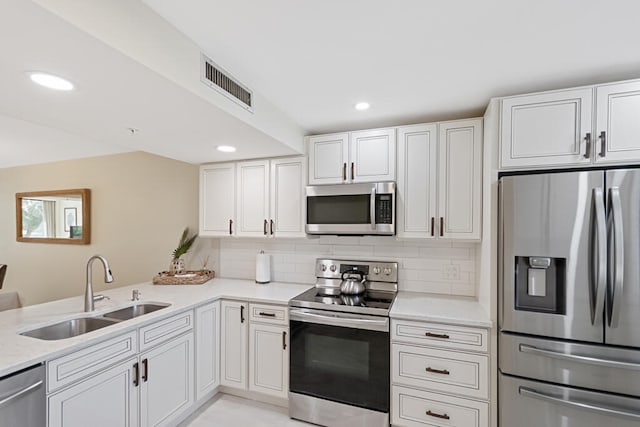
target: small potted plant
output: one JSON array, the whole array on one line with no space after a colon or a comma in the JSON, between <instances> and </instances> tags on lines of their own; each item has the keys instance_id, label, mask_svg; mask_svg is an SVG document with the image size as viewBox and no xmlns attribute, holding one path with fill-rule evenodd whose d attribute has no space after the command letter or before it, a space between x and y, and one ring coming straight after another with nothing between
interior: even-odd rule
<instances>
[{"instance_id":1,"label":"small potted plant","mask_svg":"<svg viewBox=\"0 0 640 427\"><path fill-rule=\"evenodd\" d=\"M189 237L189 230L187 226L184 230L180 239L178 247L173 251L172 255L173 257L170 266L170 274L182 274L185 268L184 261L181 257L188 252L197 237L197 233Z\"/></svg>"}]
</instances>

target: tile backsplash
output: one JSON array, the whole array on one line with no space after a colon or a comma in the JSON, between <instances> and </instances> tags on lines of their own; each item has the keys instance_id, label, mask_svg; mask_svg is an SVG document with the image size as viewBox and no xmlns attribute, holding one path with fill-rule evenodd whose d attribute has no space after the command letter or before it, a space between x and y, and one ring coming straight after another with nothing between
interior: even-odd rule
<instances>
[{"instance_id":1,"label":"tile backsplash","mask_svg":"<svg viewBox=\"0 0 640 427\"><path fill-rule=\"evenodd\" d=\"M476 296L476 253L480 244L467 242L418 241L402 240L386 237L351 237L321 236L317 238L295 239L263 239L227 238L219 239L219 244L205 245L212 248L212 256L218 259L217 273L219 277L232 278L255 279L255 256L261 249L271 255L271 281L306 283L315 283L314 267L316 258L327 257L327 258L396 261L399 265L399 290L470 296Z\"/></svg>"}]
</instances>

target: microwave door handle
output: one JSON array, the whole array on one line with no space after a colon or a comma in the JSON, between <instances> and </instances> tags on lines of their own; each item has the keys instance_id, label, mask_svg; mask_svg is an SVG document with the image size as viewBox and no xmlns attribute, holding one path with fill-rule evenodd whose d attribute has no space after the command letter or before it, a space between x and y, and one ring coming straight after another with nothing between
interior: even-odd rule
<instances>
[{"instance_id":1,"label":"microwave door handle","mask_svg":"<svg viewBox=\"0 0 640 427\"><path fill-rule=\"evenodd\" d=\"M591 253L592 269L595 269L591 282L593 300L591 321L593 325L602 316L604 308L604 303L606 291L606 263L607 251L606 228L606 215L604 203L604 194L602 188L594 188L592 191L592 204L594 211L595 225L595 229L592 229L591 244Z\"/></svg>"},{"instance_id":2,"label":"microwave door handle","mask_svg":"<svg viewBox=\"0 0 640 427\"><path fill-rule=\"evenodd\" d=\"M375 215L376 211L375 207L376 197L376 190L375 186L374 186L371 191L370 202L370 218L372 231L376 229L376 220Z\"/></svg>"},{"instance_id":3,"label":"microwave door handle","mask_svg":"<svg viewBox=\"0 0 640 427\"><path fill-rule=\"evenodd\" d=\"M601 406L595 405L590 402L584 402L576 400L565 399L546 394L530 388L521 386L518 390L518 393L523 396L534 398L554 404L558 404L572 407L584 410L589 410L595 412L603 413L612 416L630 418L640 420L640 413Z\"/></svg>"},{"instance_id":4,"label":"microwave door handle","mask_svg":"<svg viewBox=\"0 0 640 427\"><path fill-rule=\"evenodd\" d=\"M610 248L610 260L609 269L613 268L613 284L608 284L613 287L611 294L611 301L609 301L611 308L609 311L609 326L616 328L618 323L621 301L623 297L624 261L624 251L622 214L622 210L619 187L612 187L609 190L613 237L613 248Z\"/></svg>"}]
</instances>

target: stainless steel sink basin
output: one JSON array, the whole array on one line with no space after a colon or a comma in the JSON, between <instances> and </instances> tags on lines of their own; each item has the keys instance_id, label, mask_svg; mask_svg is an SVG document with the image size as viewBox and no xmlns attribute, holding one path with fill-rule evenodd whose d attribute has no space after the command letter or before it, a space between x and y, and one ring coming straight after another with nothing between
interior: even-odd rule
<instances>
[{"instance_id":1,"label":"stainless steel sink basin","mask_svg":"<svg viewBox=\"0 0 640 427\"><path fill-rule=\"evenodd\" d=\"M82 317L84 318L73 319L21 333L20 335L32 337L44 340L58 340L76 336L96 330L118 322L115 320L96 317Z\"/></svg>"},{"instance_id":2,"label":"stainless steel sink basin","mask_svg":"<svg viewBox=\"0 0 640 427\"><path fill-rule=\"evenodd\" d=\"M146 314L151 313L167 307L171 304L155 303L141 303L128 307L110 312L103 315L103 317L110 319L117 319L118 321L127 320Z\"/></svg>"}]
</instances>

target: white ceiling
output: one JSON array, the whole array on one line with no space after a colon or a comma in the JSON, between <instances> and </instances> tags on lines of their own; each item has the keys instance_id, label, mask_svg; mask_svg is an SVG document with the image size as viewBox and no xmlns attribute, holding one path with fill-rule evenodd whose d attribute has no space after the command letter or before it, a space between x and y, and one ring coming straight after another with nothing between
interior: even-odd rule
<instances>
[{"instance_id":1,"label":"white ceiling","mask_svg":"<svg viewBox=\"0 0 640 427\"><path fill-rule=\"evenodd\" d=\"M272 0L268 1L240 0L94 0L88 3L71 0L0 0L0 150L0 167L139 150L194 163L294 154L299 150L301 135L482 115L490 97L640 77L640 24L640 3L636 0L465 0L434 1L422 0ZM194 64L176 60L186 50L197 63L198 45L211 58L255 91L260 104L253 115L235 111L202 87ZM78 91L61 94L32 86L24 72L30 70L49 71L74 80ZM164 38L145 53L165 54L164 62L151 60L134 47L144 37L160 40L160 31ZM179 35L193 45L193 53L153 11L158 13L189 38ZM235 155L220 154L212 148L226 142L240 147ZM352 106L363 99L371 103L371 110L357 113ZM131 19L129 23L106 14L108 7ZM135 136L128 134L127 127L141 129Z\"/></svg>"}]
</instances>

